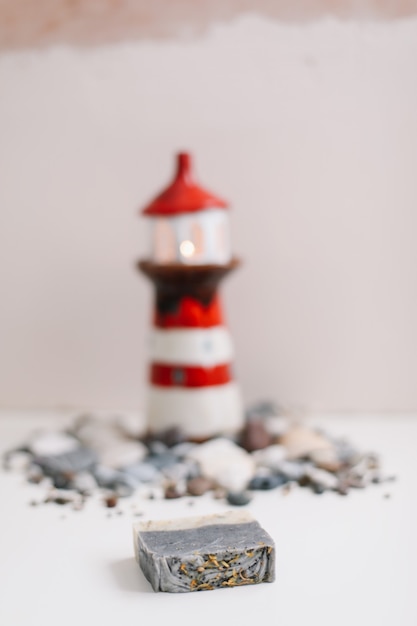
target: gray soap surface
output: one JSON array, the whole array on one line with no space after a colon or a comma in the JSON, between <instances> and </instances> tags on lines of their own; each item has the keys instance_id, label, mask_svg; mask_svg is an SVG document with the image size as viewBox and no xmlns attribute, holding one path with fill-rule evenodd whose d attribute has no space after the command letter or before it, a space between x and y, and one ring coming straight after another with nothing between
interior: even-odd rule
<instances>
[{"instance_id":1,"label":"gray soap surface","mask_svg":"<svg viewBox=\"0 0 417 626\"><path fill-rule=\"evenodd\" d=\"M136 558L143 572L155 591L176 592L198 591L240 586L265 582L273 582L275 575L275 548L273 540L269 535L249 513L231 511L224 514L199 517L191 517L178 520L140 522L134 525L134 542Z\"/></svg>"}]
</instances>

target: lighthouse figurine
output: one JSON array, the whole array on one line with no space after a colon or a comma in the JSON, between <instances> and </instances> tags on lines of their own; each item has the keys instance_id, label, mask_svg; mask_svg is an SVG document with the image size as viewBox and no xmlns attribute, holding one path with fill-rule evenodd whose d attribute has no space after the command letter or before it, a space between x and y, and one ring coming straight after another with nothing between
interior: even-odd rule
<instances>
[{"instance_id":1,"label":"lighthouse figurine","mask_svg":"<svg viewBox=\"0 0 417 626\"><path fill-rule=\"evenodd\" d=\"M203 440L219 434L234 434L243 424L243 413L239 388L233 377L232 364L234 354L231 336L225 324L218 289L220 281L240 264L231 252L228 206L226 201L197 185L193 177L191 156L186 153L178 153L174 181L143 210L142 214L149 219L151 228L151 249L148 258L139 262L139 268L153 283L155 290L155 301L150 346L147 417L150 432L159 432L174 427L178 428L190 439Z\"/></svg>"}]
</instances>

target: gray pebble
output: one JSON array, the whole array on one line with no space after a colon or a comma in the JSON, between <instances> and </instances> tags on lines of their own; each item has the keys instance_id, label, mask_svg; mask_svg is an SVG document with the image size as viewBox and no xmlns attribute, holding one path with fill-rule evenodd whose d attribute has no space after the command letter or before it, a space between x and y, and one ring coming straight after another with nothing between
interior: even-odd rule
<instances>
[{"instance_id":1,"label":"gray pebble","mask_svg":"<svg viewBox=\"0 0 417 626\"><path fill-rule=\"evenodd\" d=\"M35 464L31 464L27 472L26 477L29 483L37 484L39 483L43 480L44 476L43 472L40 466Z\"/></svg>"},{"instance_id":2,"label":"gray pebble","mask_svg":"<svg viewBox=\"0 0 417 626\"><path fill-rule=\"evenodd\" d=\"M178 458L172 452L167 450L167 451L163 452L159 454L153 454L146 458L146 462L154 466L156 469L161 470L173 465L178 462Z\"/></svg>"},{"instance_id":3,"label":"gray pebble","mask_svg":"<svg viewBox=\"0 0 417 626\"><path fill-rule=\"evenodd\" d=\"M275 416L279 414L279 408L275 402L267 400L263 401L260 401L250 406L246 411L246 415L248 419L257 418L267 418L271 416Z\"/></svg>"},{"instance_id":4,"label":"gray pebble","mask_svg":"<svg viewBox=\"0 0 417 626\"><path fill-rule=\"evenodd\" d=\"M286 484L289 480L281 474L273 474L269 475L260 475L253 477L249 483L248 488L252 490L270 490Z\"/></svg>"},{"instance_id":5,"label":"gray pebble","mask_svg":"<svg viewBox=\"0 0 417 626\"><path fill-rule=\"evenodd\" d=\"M119 496L123 497L131 495L135 490L137 483L132 477L123 472L102 466L97 466L94 470L94 476L100 486L109 489L114 490Z\"/></svg>"},{"instance_id":6,"label":"gray pebble","mask_svg":"<svg viewBox=\"0 0 417 626\"><path fill-rule=\"evenodd\" d=\"M55 475L67 473L75 473L91 469L97 461L96 453L91 449L84 447L80 447L72 451L63 454L50 456L44 456L35 458L35 463L41 467L44 473L53 477Z\"/></svg>"},{"instance_id":7,"label":"gray pebble","mask_svg":"<svg viewBox=\"0 0 417 626\"><path fill-rule=\"evenodd\" d=\"M155 482L161 478L161 473L153 464L143 461L144 462L137 463L133 465L128 466L123 469L123 473L126 474L139 483L150 483Z\"/></svg>"},{"instance_id":8,"label":"gray pebble","mask_svg":"<svg viewBox=\"0 0 417 626\"><path fill-rule=\"evenodd\" d=\"M178 444L169 449L176 456L181 459L185 458L198 444L191 442L187 442L187 441Z\"/></svg>"},{"instance_id":9,"label":"gray pebble","mask_svg":"<svg viewBox=\"0 0 417 626\"><path fill-rule=\"evenodd\" d=\"M180 462L166 467L162 469L163 476L170 481L175 482L188 479L190 476L190 471L193 466L188 463Z\"/></svg>"},{"instance_id":10,"label":"gray pebble","mask_svg":"<svg viewBox=\"0 0 417 626\"><path fill-rule=\"evenodd\" d=\"M351 465L356 465L360 460L362 455L351 444L345 440L340 439L338 440L334 440L333 444L334 443L337 456L338 459L341 463Z\"/></svg>"},{"instance_id":11,"label":"gray pebble","mask_svg":"<svg viewBox=\"0 0 417 626\"><path fill-rule=\"evenodd\" d=\"M151 455L160 455L168 451L168 446L162 442L155 440L157 441L152 441L148 444L148 448Z\"/></svg>"},{"instance_id":12,"label":"gray pebble","mask_svg":"<svg viewBox=\"0 0 417 626\"><path fill-rule=\"evenodd\" d=\"M229 504L236 506L243 506L248 504L252 500L251 495L247 492L244 491L240 492L228 492L226 499Z\"/></svg>"},{"instance_id":13,"label":"gray pebble","mask_svg":"<svg viewBox=\"0 0 417 626\"><path fill-rule=\"evenodd\" d=\"M307 471L313 467L311 463L305 462L287 461L283 461L276 466L276 470L285 477L290 480L298 481Z\"/></svg>"}]
</instances>

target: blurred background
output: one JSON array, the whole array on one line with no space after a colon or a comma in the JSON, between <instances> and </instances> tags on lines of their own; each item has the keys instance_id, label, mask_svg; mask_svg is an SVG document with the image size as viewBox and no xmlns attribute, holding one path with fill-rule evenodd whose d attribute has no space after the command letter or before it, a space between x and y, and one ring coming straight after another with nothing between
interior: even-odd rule
<instances>
[{"instance_id":1,"label":"blurred background","mask_svg":"<svg viewBox=\"0 0 417 626\"><path fill-rule=\"evenodd\" d=\"M227 314L236 345L236 370L246 402L266 397L303 411L416 411L417 407L417 1L345 0L292 3L288 0L192 0L146 2L142 0L0 0L0 405L4 407L77 407L134 409L142 406L152 305L152 288L135 269L135 262L148 251L148 227L138 210L171 179L177 150L190 150L195 156L198 181L231 201L234 251L245 264L221 286Z\"/></svg>"}]
</instances>

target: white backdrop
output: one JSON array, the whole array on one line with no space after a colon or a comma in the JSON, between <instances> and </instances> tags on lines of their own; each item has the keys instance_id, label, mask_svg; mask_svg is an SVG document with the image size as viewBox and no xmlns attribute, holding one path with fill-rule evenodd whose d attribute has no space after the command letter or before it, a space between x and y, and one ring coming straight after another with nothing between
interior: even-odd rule
<instances>
[{"instance_id":1,"label":"white backdrop","mask_svg":"<svg viewBox=\"0 0 417 626\"><path fill-rule=\"evenodd\" d=\"M279 24L248 16L197 39L185 41L148 41L87 49L55 48L44 50L0 55L0 400L2 406L70 406L134 408L141 405L146 361L146 333L151 311L151 288L133 267L147 247L147 229L137 210L170 179L176 149L194 151L200 182L233 202L232 220L235 252L245 260L243 268L223 284L223 294L237 349L236 368L247 401L264 396L307 410L412 410L417 408L417 248L417 18L381 23L327 20L301 25Z\"/></svg>"}]
</instances>

